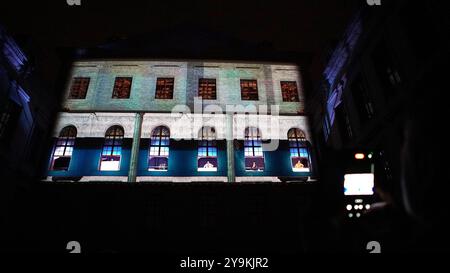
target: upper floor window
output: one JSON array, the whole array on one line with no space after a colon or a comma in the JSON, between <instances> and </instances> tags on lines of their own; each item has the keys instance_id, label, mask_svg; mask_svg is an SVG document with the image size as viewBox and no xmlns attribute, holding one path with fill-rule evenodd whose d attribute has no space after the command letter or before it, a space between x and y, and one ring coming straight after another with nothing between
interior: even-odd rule
<instances>
[{"instance_id":1,"label":"upper floor window","mask_svg":"<svg viewBox=\"0 0 450 273\"><path fill-rule=\"evenodd\" d=\"M281 87L283 102L299 102L299 97L298 93L297 84L295 81L281 81Z\"/></svg>"},{"instance_id":2,"label":"upper floor window","mask_svg":"<svg viewBox=\"0 0 450 273\"><path fill-rule=\"evenodd\" d=\"M60 171L67 171L70 163L73 152L74 147L75 139L77 135L77 129L73 126L68 126L63 128L60 133L58 138L56 141L52 158L51 170Z\"/></svg>"},{"instance_id":3,"label":"upper floor window","mask_svg":"<svg viewBox=\"0 0 450 273\"><path fill-rule=\"evenodd\" d=\"M114 85L113 93L112 98L115 99L126 99L130 98L130 95L132 83L132 77L116 77Z\"/></svg>"},{"instance_id":4,"label":"upper floor window","mask_svg":"<svg viewBox=\"0 0 450 273\"><path fill-rule=\"evenodd\" d=\"M294 172L310 172L310 162L307 142L304 132L297 128L294 128L288 131L288 138L290 150L290 156L291 160L292 168Z\"/></svg>"},{"instance_id":5,"label":"upper floor window","mask_svg":"<svg viewBox=\"0 0 450 273\"><path fill-rule=\"evenodd\" d=\"M259 128L249 127L245 129L244 151L245 159L245 165L246 171L264 171L265 167L263 150L262 145L262 140Z\"/></svg>"},{"instance_id":6,"label":"upper floor window","mask_svg":"<svg viewBox=\"0 0 450 273\"><path fill-rule=\"evenodd\" d=\"M240 80L241 92L241 100L252 100L257 101L259 98L258 93L257 80Z\"/></svg>"},{"instance_id":7,"label":"upper floor window","mask_svg":"<svg viewBox=\"0 0 450 273\"><path fill-rule=\"evenodd\" d=\"M152 131L150 142L150 145L148 169L150 171L164 171L168 170L169 144L170 146L170 132L168 128L164 126L159 126Z\"/></svg>"},{"instance_id":8,"label":"upper floor window","mask_svg":"<svg viewBox=\"0 0 450 273\"><path fill-rule=\"evenodd\" d=\"M101 171L120 171L120 166L122 147L124 135L124 129L120 126L111 126L107 131L105 135L105 140L101 157L100 168Z\"/></svg>"},{"instance_id":9,"label":"upper floor window","mask_svg":"<svg viewBox=\"0 0 450 273\"><path fill-rule=\"evenodd\" d=\"M214 127L203 127L199 133L198 156L197 160L198 164L198 171L217 171L217 150L216 133Z\"/></svg>"},{"instance_id":10,"label":"upper floor window","mask_svg":"<svg viewBox=\"0 0 450 273\"><path fill-rule=\"evenodd\" d=\"M216 100L216 79L205 79L201 78L203 79L199 79L199 83L198 96L205 100Z\"/></svg>"},{"instance_id":11,"label":"upper floor window","mask_svg":"<svg viewBox=\"0 0 450 273\"><path fill-rule=\"evenodd\" d=\"M174 85L174 78L157 78L156 88L155 97L157 99L173 99Z\"/></svg>"},{"instance_id":12,"label":"upper floor window","mask_svg":"<svg viewBox=\"0 0 450 273\"><path fill-rule=\"evenodd\" d=\"M69 98L70 99L85 99L88 89L90 81L90 78L86 77L77 77L73 79L70 91Z\"/></svg>"}]
</instances>

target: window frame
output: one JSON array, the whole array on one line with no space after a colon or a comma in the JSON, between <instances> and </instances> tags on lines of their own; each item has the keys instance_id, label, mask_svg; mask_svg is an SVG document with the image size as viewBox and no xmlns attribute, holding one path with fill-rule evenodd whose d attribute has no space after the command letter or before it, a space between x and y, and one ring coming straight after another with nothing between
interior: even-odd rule
<instances>
[{"instance_id":1,"label":"window frame","mask_svg":"<svg viewBox=\"0 0 450 273\"><path fill-rule=\"evenodd\" d=\"M283 103L284 102L300 102L300 94L299 96L297 81L280 81L281 94ZM294 91L289 90L291 89L285 90L283 88L284 85L289 85L292 84L295 86L295 100L285 100L285 92L286 92L289 94Z\"/></svg>"},{"instance_id":2,"label":"window frame","mask_svg":"<svg viewBox=\"0 0 450 273\"><path fill-rule=\"evenodd\" d=\"M310 150L307 144L306 133L305 135L304 131L298 128L291 128L288 132L289 153L292 170L294 172L302 172L304 173L311 172L311 165ZM300 161L302 158L306 158L308 166L305 168L296 168L293 163L293 158L298 158ZM295 150L296 154L294 157L292 151ZM306 157L301 155L306 153ZM293 136L291 135L293 131Z\"/></svg>"},{"instance_id":3,"label":"window frame","mask_svg":"<svg viewBox=\"0 0 450 273\"><path fill-rule=\"evenodd\" d=\"M169 166L168 162L170 154L170 129L167 127L162 125L156 127L152 130L150 138L150 142L148 154L148 165L147 167L148 171L168 171ZM165 169L151 168L153 167L149 165L152 158L165 158L167 162L167 165ZM152 153L152 148L154 148L157 147L157 154ZM167 144L162 144L163 140L167 140ZM167 153L160 152L165 148ZM153 144L154 140L156 140L158 144Z\"/></svg>"},{"instance_id":4,"label":"window frame","mask_svg":"<svg viewBox=\"0 0 450 273\"><path fill-rule=\"evenodd\" d=\"M255 127L247 127L244 132L244 160L249 159L258 159L262 158L263 165L263 169L252 170L247 168L246 163L245 161L244 163L245 167L245 171L252 172L264 172L265 170L265 158L263 149L262 136L259 128ZM251 149L251 155L247 154L248 149ZM257 152L254 150L259 149L261 149ZM261 154L262 155L259 155L259 151ZM257 144L254 143L257 142ZM250 143L250 145L247 144ZM256 136L255 134L256 131Z\"/></svg>"},{"instance_id":5,"label":"window frame","mask_svg":"<svg viewBox=\"0 0 450 273\"><path fill-rule=\"evenodd\" d=\"M75 100L82 100L86 99L87 95L90 85L91 78L89 77L74 77L72 80L70 89L68 99ZM85 83L84 97L73 97L74 87L76 84L79 86L82 84L80 83L77 84L77 81L79 80L82 82L87 80L87 83Z\"/></svg>"},{"instance_id":6,"label":"window frame","mask_svg":"<svg viewBox=\"0 0 450 273\"><path fill-rule=\"evenodd\" d=\"M215 127L205 126L200 129L199 136L197 154L197 171L202 172L217 172L218 168L218 156L217 137ZM217 167L209 168L199 168L199 163L200 159L204 159L208 158L215 161ZM206 155L200 155L200 149L206 149ZM210 148L211 150L212 156L210 153Z\"/></svg>"},{"instance_id":7,"label":"window frame","mask_svg":"<svg viewBox=\"0 0 450 273\"><path fill-rule=\"evenodd\" d=\"M113 88L112 99L117 99L121 100L130 99L131 95L132 88L133 84L133 77L127 76L118 76L120 77L115 77L114 84ZM117 89L119 88L117 85L119 80L129 80L130 83L127 97L119 97L117 93L121 91ZM123 88L125 88L124 86Z\"/></svg>"},{"instance_id":8,"label":"window frame","mask_svg":"<svg viewBox=\"0 0 450 273\"><path fill-rule=\"evenodd\" d=\"M156 80L155 95L155 99L160 100L173 100L174 96L175 84L175 77L157 77ZM169 86L171 86L167 84L168 79L172 81L170 93L172 95L169 97L162 97L160 93L159 95L159 92L167 92L163 90L165 87ZM160 81L164 81L163 89L158 89L159 85L160 87L159 83Z\"/></svg>"},{"instance_id":9,"label":"window frame","mask_svg":"<svg viewBox=\"0 0 450 273\"><path fill-rule=\"evenodd\" d=\"M75 145L77 134L77 130L75 126L69 125L61 129L60 133L53 146L53 150L52 154L50 167L49 170L52 171L69 171ZM69 162L66 169L55 169L55 163L56 157L60 158L62 157L69 158ZM63 147L62 155L56 155L57 149ZM70 155L66 154L68 147L70 150ZM63 145L58 143L63 142Z\"/></svg>"},{"instance_id":10,"label":"window frame","mask_svg":"<svg viewBox=\"0 0 450 273\"><path fill-rule=\"evenodd\" d=\"M256 79L240 79L241 98L242 101L259 101L259 97L258 80ZM249 89L253 87L245 86L242 85L246 84L252 84L254 83L255 85L255 90L253 91L254 93L255 91L256 95L252 94L256 97L252 97L252 95L247 94L246 95L250 98L246 99L244 97L244 92L252 92L252 91L246 90L246 88Z\"/></svg>"},{"instance_id":11,"label":"window frame","mask_svg":"<svg viewBox=\"0 0 450 273\"><path fill-rule=\"evenodd\" d=\"M122 149L124 137L125 132L122 126L118 125L115 125L108 128L108 129L105 133L104 142L102 150L100 157L99 171L120 171L121 169L122 157ZM104 156L113 157L119 157L118 164L118 166L116 170L108 170L102 169L102 163L105 162L109 162L103 159ZM115 155L116 148L119 148L119 155ZM107 152L109 149L110 147L110 152L109 152L105 154L105 148ZM112 144L107 144L107 141L111 141ZM120 144L116 144L116 141L120 141ZM118 130L119 132L121 134L118 134Z\"/></svg>"},{"instance_id":12,"label":"window frame","mask_svg":"<svg viewBox=\"0 0 450 273\"><path fill-rule=\"evenodd\" d=\"M201 96L203 100L217 100L217 79L215 78L199 78L198 83L198 95L200 98ZM212 84L211 85L212 80L214 82L214 86L213 97L204 98L204 96L201 91L202 85L202 81L205 81L206 86L203 86L203 88L209 88ZM208 92L206 89L204 92Z\"/></svg>"}]
</instances>

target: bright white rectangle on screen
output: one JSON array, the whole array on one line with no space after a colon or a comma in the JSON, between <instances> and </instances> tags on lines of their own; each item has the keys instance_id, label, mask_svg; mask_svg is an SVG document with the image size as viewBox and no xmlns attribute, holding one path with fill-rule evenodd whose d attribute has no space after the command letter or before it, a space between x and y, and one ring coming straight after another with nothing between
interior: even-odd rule
<instances>
[{"instance_id":1,"label":"bright white rectangle on screen","mask_svg":"<svg viewBox=\"0 0 450 273\"><path fill-rule=\"evenodd\" d=\"M361 195L372 195L374 194L373 190L374 186L374 174L370 173L366 173L362 174L346 174L344 177L344 194L348 196Z\"/></svg>"},{"instance_id":2,"label":"bright white rectangle on screen","mask_svg":"<svg viewBox=\"0 0 450 273\"><path fill-rule=\"evenodd\" d=\"M120 161L103 161L101 162L100 171L119 171L120 169L119 164L120 166Z\"/></svg>"}]
</instances>

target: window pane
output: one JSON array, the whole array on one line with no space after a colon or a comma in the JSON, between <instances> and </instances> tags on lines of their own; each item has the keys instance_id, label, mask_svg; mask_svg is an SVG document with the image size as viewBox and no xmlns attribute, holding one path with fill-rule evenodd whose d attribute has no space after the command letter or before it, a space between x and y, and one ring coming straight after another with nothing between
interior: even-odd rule
<instances>
[{"instance_id":1,"label":"window pane","mask_svg":"<svg viewBox=\"0 0 450 273\"><path fill-rule=\"evenodd\" d=\"M159 145L160 144L160 140L156 138L152 138L151 141L151 145Z\"/></svg>"},{"instance_id":2,"label":"window pane","mask_svg":"<svg viewBox=\"0 0 450 273\"><path fill-rule=\"evenodd\" d=\"M148 164L149 166L149 170L155 170L164 171L168 169L168 158L166 157L151 157Z\"/></svg>"},{"instance_id":3,"label":"window pane","mask_svg":"<svg viewBox=\"0 0 450 273\"><path fill-rule=\"evenodd\" d=\"M90 79L91 78L83 78L79 77L73 79L71 88L70 90L69 99L85 99L88 90Z\"/></svg>"},{"instance_id":4,"label":"window pane","mask_svg":"<svg viewBox=\"0 0 450 273\"><path fill-rule=\"evenodd\" d=\"M208 156L217 156L217 148L213 147L209 148L208 149Z\"/></svg>"},{"instance_id":5,"label":"window pane","mask_svg":"<svg viewBox=\"0 0 450 273\"><path fill-rule=\"evenodd\" d=\"M252 158L246 158L245 161L245 165L246 171L264 171L265 168L264 159L263 157L254 157Z\"/></svg>"},{"instance_id":6,"label":"window pane","mask_svg":"<svg viewBox=\"0 0 450 273\"><path fill-rule=\"evenodd\" d=\"M59 139L56 144L56 145L61 146L65 146L66 142L66 140L64 139Z\"/></svg>"},{"instance_id":7,"label":"window pane","mask_svg":"<svg viewBox=\"0 0 450 273\"><path fill-rule=\"evenodd\" d=\"M214 79L199 79L199 85L198 96L201 97L206 100L215 100L216 98L216 80Z\"/></svg>"},{"instance_id":8,"label":"window pane","mask_svg":"<svg viewBox=\"0 0 450 273\"><path fill-rule=\"evenodd\" d=\"M300 156L303 157L308 157L308 153L307 149L300 149Z\"/></svg>"},{"instance_id":9,"label":"window pane","mask_svg":"<svg viewBox=\"0 0 450 273\"><path fill-rule=\"evenodd\" d=\"M173 99L174 82L174 78L158 78L157 81L155 96L156 99Z\"/></svg>"},{"instance_id":10,"label":"window pane","mask_svg":"<svg viewBox=\"0 0 450 273\"><path fill-rule=\"evenodd\" d=\"M161 139L161 145L164 146L168 146L169 144L169 139L168 138L165 138Z\"/></svg>"},{"instance_id":11,"label":"window pane","mask_svg":"<svg viewBox=\"0 0 450 273\"><path fill-rule=\"evenodd\" d=\"M62 156L64 152L64 147L56 147L55 152L54 154L60 156Z\"/></svg>"},{"instance_id":12,"label":"window pane","mask_svg":"<svg viewBox=\"0 0 450 273\"><path fill-rule=\"evenodd\" d=\"M102 156L100 166L100 170L103 171L119 171L120 169L120 158L122 157L115 155L105 155L107 156Z\"/></svg>"},{"instance_id":13,"label":"window pane","mask_svg":"<svg viewBox=\"0 0 450 273\"><path fill-rule=\"evenodd\" d=\"M115 99L128 99L130 96L131 87L132 83L132 78L130 77L117 77L115 80L112 98Z\"/></svg>"},{"instance_id":14,"label":"window pane","mask_svg":"<svg viewBox=\"0 0 450 273\"><path fill-rule=\"evenodd\" d=\"M73 151L73 147L66 147L65 154L63 155L67 156L71 156Z\"/></svg>"},{"instance_id":15,"label":"window pane","mask_svg":"<svg viewBox=\"0 0 450 273\"><path fill-rule=\"evenodd\" d=\"M160 155L164 156L168 156L169 154L169 148L167 147L161 147L161 150Z\"/></svg>"},{"instance_id":16,"label":"window pane","mask_svg":"<svg viewBox=\"0 0 450 273\"><path fill-rule=\"evenodd\" d=\"M290 140L289 142L289 146L292 147L298 147L299 145L298 141L293 140L295 141Z\"/></svg>"},{"instance_id":17,"label":"window pane","mask_svg":"<svg viewBox=\"0 0 450 273\"><path fill-rule=\"evenodd\" d=\"M260 140L255 140L254 142L254 146L257 147L261 147L262 145L262 141Z\"/></svg>"},{"instance_id":18,"label":"window pane","mask_svg":"<svg viewBox=\"0 0 450 273\"><path fill-rule=\"evenodd\" d=\"M61 171L66 171L68 170L71 158L70 156L64 157L54 157L53 159L53 163L52 170Z\"/></svg>"},{"instance_id":19,"label":"window pane","mask_svg":"<svg viewBox=\"0 0 450 273\"><path fill-rule=\"evenodd\" d=\"M284 102L299 102L299 97L297 87L297 85L295 81L281 81L281 85L282 97Z\"/></svg>"},{"instance_id":20,"label":"window pane","mask_svg":"<svg viewBox=\"0 0 450 273\"><path fill-rule=\"evenodd\" d=\"M241 100L257 100L259 99L258 95L257 82L256 80L241 80Z\"/></svg>"}]
</instances>

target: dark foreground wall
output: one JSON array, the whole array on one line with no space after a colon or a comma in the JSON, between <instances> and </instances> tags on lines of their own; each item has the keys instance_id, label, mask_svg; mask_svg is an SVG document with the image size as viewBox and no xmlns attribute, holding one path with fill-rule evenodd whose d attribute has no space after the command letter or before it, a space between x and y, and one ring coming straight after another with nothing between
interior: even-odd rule
<instances>
[{"instance_id":1,"label":"dark foreground wall","mask_svg":"<svg viewBox=\"0 0 450 273\"><path fill-rule=\"evenodd\" d=\"M7 217L7 229L2 234L2 248L18 251L37 251L66 252L66 244L70 241L75 240L80 242L84 252L123 252L144 251L162 254L167 253L184 255L195 253L276 253L289 254L300 253L317 246L318 229L312 228L315 224L322 231L326 225L318 224L317 215L311 214L316 185L272 184L131 184L71 184L37 184L32 191L18 192ZM331 232L324 230L322 236L328 236Z\"/></svg>"}]
</instances>

